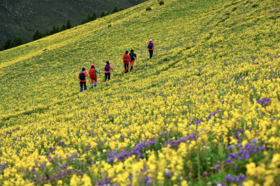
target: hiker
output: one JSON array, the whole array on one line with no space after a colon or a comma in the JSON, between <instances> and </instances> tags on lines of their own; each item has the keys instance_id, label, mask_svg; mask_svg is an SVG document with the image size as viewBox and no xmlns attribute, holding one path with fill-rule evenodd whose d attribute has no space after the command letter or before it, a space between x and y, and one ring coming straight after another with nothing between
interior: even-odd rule
<instances>
[{"instance_id":1,"label":"hiker","mask_svg":"<svg viewBox=\"0 0 280 186\"><path fill-rule=\"evenodd\" d=\"M80 88L81 86L80 91L81 93L83 90L83 86L85 91L86 89L87 91L86 82L86 77L88 77L88 76L87 72L86 72L84 67L83 67L81 72L80 72L78 77L80 80Z\"/></svg>"},{"instance_id":2,"label":"hiker","mask_svg":"<svg viewBox=\"0 0 280 186\"><path fill-rule=\"evenodd\" d=\"M150 54L150 59L151 59L153 55L153 51L155 46L153 42L152 43L152 39L150 39L150 41L147 46L148 49Z\"/></svg>"},{"instance_id":3,"label":"hiker","mask_svg":"<svg viewBox=\"0 0 280 186\"><path fill-rule=\"evenodd\" d=\"M130 65L131 63L131 67L130 72L133 68L133 66L136 56L136 54L134 54L134 50L131 50L130 55L129 53L131 60Z\"/></svg>"},{"instance_id":4,"label":"hiker","mask_svg":"<svg viewBox=\"0 0 280 186\"><path fill-rule=\"evenodd\" d=\"M110 73L111 73L110 69L114 70L113 69L111 65L110 65L109 61L106 61L106 65L104 66L105 76L105 82L107 79L107 77L109 81L110 79Z\"/></svg>"},{"instance_id":5,"label":"hiker","mask_svg":"<svg viewBox=\"0 0 280 186\"><path fill-rule=\"evenodd\" d=\"M124 53L122 60L123 58L124 68L124 72L127 73L129 68L129 62L131 61L130 56L128 53L128 51L126 51L125 55Z\"/></svg>"},{"instance_id":6,"label":"hiker","mask_svg":"<svg viewBox=\"0 0 280 186\"><path fill-rule=\"evenodd\" d=\"M91 88L93 88L93 86L96 87L97 85L97 74L95 73L101 73L96 69L94 64L91 64L91 67L89 71L89 76L91 80ZM93 84L94 82L94 85Z\"/></svg>"}]
</instances>

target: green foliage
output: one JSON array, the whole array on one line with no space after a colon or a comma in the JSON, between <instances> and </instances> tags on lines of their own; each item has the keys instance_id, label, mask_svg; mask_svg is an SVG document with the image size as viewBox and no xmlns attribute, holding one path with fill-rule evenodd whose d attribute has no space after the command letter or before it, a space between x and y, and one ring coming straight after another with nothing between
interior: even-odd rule
<instances>
[{"instance_id":1,"label":"green foliage","mask_svg":"<svg viewBox=\"0 0 280 186\"><path fill-rule=\"evenodd\" d=\"M81 23L81 24L85 24L86 22L86 20L84 18Z\"/></svg>"},{"instance_id":2,"label":"green foliage","mask_svg":"<svg viewBox=\"0 0 280 186\"><path fill-rule=\"evenodd\" d=\"M106 16L106 13L103 11L102 10L100 17L102 17Z\"/></svg>"},{"instance_id":3,"label":"green foliage","mask_svg":"<svg viewBox=\"0 0 280 186\"><path fill-rule=\"evenodd\" d=\"M164 1L162 0L160 2L159 0L159 5L163 5L164 3Z\"/></svg>"},{"instance_id":4,"label":"green foliage","mask_svg":"<svg viewBox=\"0 0 280 186\"><path fill-rule=\"evenodd\" d=\"M61 31L62 31L66 30L66 26L63 24L62 28L61 26Z\"/></svg>"},{"instance_id":5,"label":"green foliage","mask_svg":"<svg viewBox=\"0 0 280 186\"><path fill-rule=\"evenodd\" d=\"M49 36L49 30L47 29L45 33L45 36Z\"/></svg>"},{"instance_id":6,"label":"green foliage","mask_svg":"<svg viewBox=\"0 0 280 186\"><path fill-rule=\"evenodd\" d=\"M90 13L88 13L86 20L88 22L92 21L92 18Z\"/></svg>"},{"instance_id":7,"label":"green foliage","mask_svg":"<svg viewBox=\"0 0 280 186\"><path fill-rule=\"evenodd\" d=\"M94 12L91 19L92 21L97 19L97 16L95 12Z\"/></svg>"},{"instance_id":8,"label":"green foliage","mask_svg":"<svg viewBox=\"0 0 280 186\"><path fill-rule=\"evenodd\" d=\"M54 34L59 32L60 30L58 26L57 24L57 26L53 26L52 31L50 31L50 35Z\"/></svg>"},{"instance_id":9,"label":"green foliage","mask_svg":"<svg viewBox=\"0 0 280 186\"><path fill-rule=\"evenodd\" d=\"M56 33L60 32L60 29L58 25L56 27Z\"/></svg>"},{"instance_id":10,"label":"green foliage","mask_svg":"<svg viewBox=\"0 0 280 186\"><path fill-rule=\"evenodd\" d=\"M254 8L259 6L259 3L255 3L251 6Z\"/></svg>"},{"instance_id":11,"label":"green foliage","mask_svg":"<svg viewBox=\"0 0 280 186\"><path fill-rule=\"evenodd\" d=\"M66 28L68 29L72 28L70 20L68 18Z\"/></svg>"},{"instance_id":12,"label":"green foliage","mask_svg":"<svg viewBox=\"0 0 280 186\"><path fill-rule=\"evenodd\" d=\"M12 47L20 46L20 45L24 44L24 42L21 37L18 37L14 38L14 39L12 43Z\"/></svg>"},{"instance_id":13,"label":"green foliage","mask_svg":"<svg viewBox=\"0 0 280 186\"><path fill-rule=\"evenodd\" d=\"M40 39L42 36L41 32L37 30L36 30L34 34L33 35L33 41Z\"/></svg>"},{"instance_id":14,"label":"green foliage","mask_svg":"<svg viewBox=\"0 0 280 186\"><path fill-rule=\"evenodd\" d=\"M112 12L113 13L119 12L118 11L118 10L117 6L115 6Z\"/></svg>"},{"instance_id":15,"label":"green foliage","mask_svg":"<svg viewBox=\"0 0 280 186\"><path fill-rule=\"evenodd\" d=\"M146 10L147 11L153 10L150 8L152 7L147 7Z\"/></svg>"},{"instance_id":16,"label":"green foliage","mask_svg":"<svg viewBox=\"0 0 280 186\"><path fill-rule=\"evenodd\" d=\"M11 43L12 43L11 39L9 39L5 42L4 46L4 50L11 48Z\"/></svg>"}]
</instances>

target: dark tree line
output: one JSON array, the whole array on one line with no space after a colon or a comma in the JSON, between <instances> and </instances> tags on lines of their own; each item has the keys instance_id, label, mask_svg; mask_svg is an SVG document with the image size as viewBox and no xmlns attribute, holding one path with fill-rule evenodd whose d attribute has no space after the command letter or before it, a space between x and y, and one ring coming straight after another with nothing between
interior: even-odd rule
<instances>
[{"instance_id":1,"label":"dark tree line","mask_svg":"<svg viewBox=\"0 0 280 186\"><path fill-rule=\"evenodd\" d=\"M24 44L24 42L21 37L18 37L14 38L14 40L8 39L7 40L4 45L5 46L0 47L0 51L9 49L15 47L19 46L23 44Z\"/></svg>"},{"instance_id":2,"label":"dark tree line","mask_svg":"<svg viewBox=\"0 0 280 186\"><path fill-rule=\"evenodd\" d=\"M62 25L60 29L59 25L53 26L52 30L46 30L46 32L42 32L37 29L36 30L33 35L33 41L34 41L47 36L52 35L59 32L72 28L70 20L68 20L66 25ZM19 37L17 37L13 39L15 40L8 39L2 47L0 45L0 51L15 47L24 44L24 41ZM97 19L98 18L95 12L91 15L92 14L88 13L86 18L82 20L81 24L84 24ZM112 14L126 9L126 8L127 7L118 9L117 6L115 6L112 12ZM106 11L102 11L100 17L104 17L110 14L110 11L108 10Z\"/></svg>"},{"instance_id":3,"label":"dark tree line","mask_svg":"<svg viewBox=\"0 0 280 186\"><path fill-rule=\"evenodd\" d=\"M42 32L38 30L37 29L33 35L33 41L34 41L47 36L52 35L61 31L63 31L71 28L72 27L71 24L70 20L68 20L66 26L63 24L61 27L61 29L58 25L54 26L53 27L51 31L47 30L46 32Z\"/></svg>"}]
</instances>

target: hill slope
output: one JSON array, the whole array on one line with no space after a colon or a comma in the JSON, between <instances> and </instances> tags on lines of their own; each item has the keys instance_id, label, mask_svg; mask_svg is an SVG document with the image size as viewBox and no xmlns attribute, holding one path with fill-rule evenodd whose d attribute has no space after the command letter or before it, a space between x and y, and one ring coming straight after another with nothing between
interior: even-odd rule
<instances>
[{"instance_id":1,"label":"hill slope","mask_svg":"<svg viewBox=\"0 0 280 186\"><path fill-rule=\"evenodd\" d=\"M32 37L36 29L46 33L47 28L51 32L52 27L57 25L61 28L62 25L66 23L68 19L71 21L72 25L79 25L83 19L85 19L88 13L93 14L95 11L98 17L99 17L102 11L106 11L108 10L111 12L116 5L119 8L124 7L130 7L135 5L144 1L145 0L121 0L117 1L105 0L70 0L66 1L42 0L26 0L22 1L20 0L16 0L10 1L6 0L0 2L0 45L1 47L8 38L12 39L15 37L19 37L23 38L27 42L32 41Z\"/></svg>"},{"instance_id":2,"label":"hill slope","mask_svg":"<svg viewBox=\"0 0 280 186\"><path fill-rule=\"evenodd\" d=\"M278 112L280 108L279 101L279 21L279 12L267 13L280 6L279 2L270 0L261 2L234 0L193 1L179 0L169 0L161 7L157 1L145 2L124 11L40 40L0 53L0 98L1 104L0 155L1 171L0 184L21 185L33 184L38 185L48 184L55 185L104 185L110 183L124 185L216 185L220 182L224 184L267 185L279 184L279 152L279 131ZM88 68L92 62L102 72L106 60L110 61L114 69L110 82L104 82L104 73L98 74L98 87L79 93L79 83L77 77L82 67ZM124 74L121 58L124 52L132 47L138 55L133 72ZM156 46L154 59L149 60L146 46L150 37L154 40ZM148 6L152 6L152 11L145 11Z\"/></svg>"}]
</instances>

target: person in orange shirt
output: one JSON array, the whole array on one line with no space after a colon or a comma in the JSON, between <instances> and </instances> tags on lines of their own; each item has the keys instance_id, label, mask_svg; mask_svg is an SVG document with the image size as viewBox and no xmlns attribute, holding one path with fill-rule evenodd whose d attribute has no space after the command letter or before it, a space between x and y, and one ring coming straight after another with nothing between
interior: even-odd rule
<instances>
[{"instance_id":1,"label":"person in orange shirt","mask_svg":"<svg viewBox=\"0 0 280 186\"><path fill-rule=\"evenodd\" d=\"M147 46L148 50L150 54L150 59L151 59L153 55L153 51L155 46L151 38L150 41Z\"/></svg>"},{"instance_id":2,"label":"person in orange shirt","mask_svg":"<svg viewBox=\"0 0 280 186\"><path fill-rule=\"evenodd\" d=\"M101 73L96 69L94 64L92 64L90 69L89 72L89 76L91 80L91 88L93 88L93 86L95 86L96 88L97 84L97 74L95 73ZM94 85L92 84L94 83Z\"/></svg>"},{"instance_id":3,"label":"person in orange shirt","mask_svg":"<svg viewBox=\"0 0 280 186\"><path fill-rule=\"evenodd\" d=\"M122 60L123 58L124 68L124 72L127 73L129 68L129 62L131 61L130 54L129 56L128 51L125 51L127 52L123 55Z\"/></svg>"}]
</instances>

